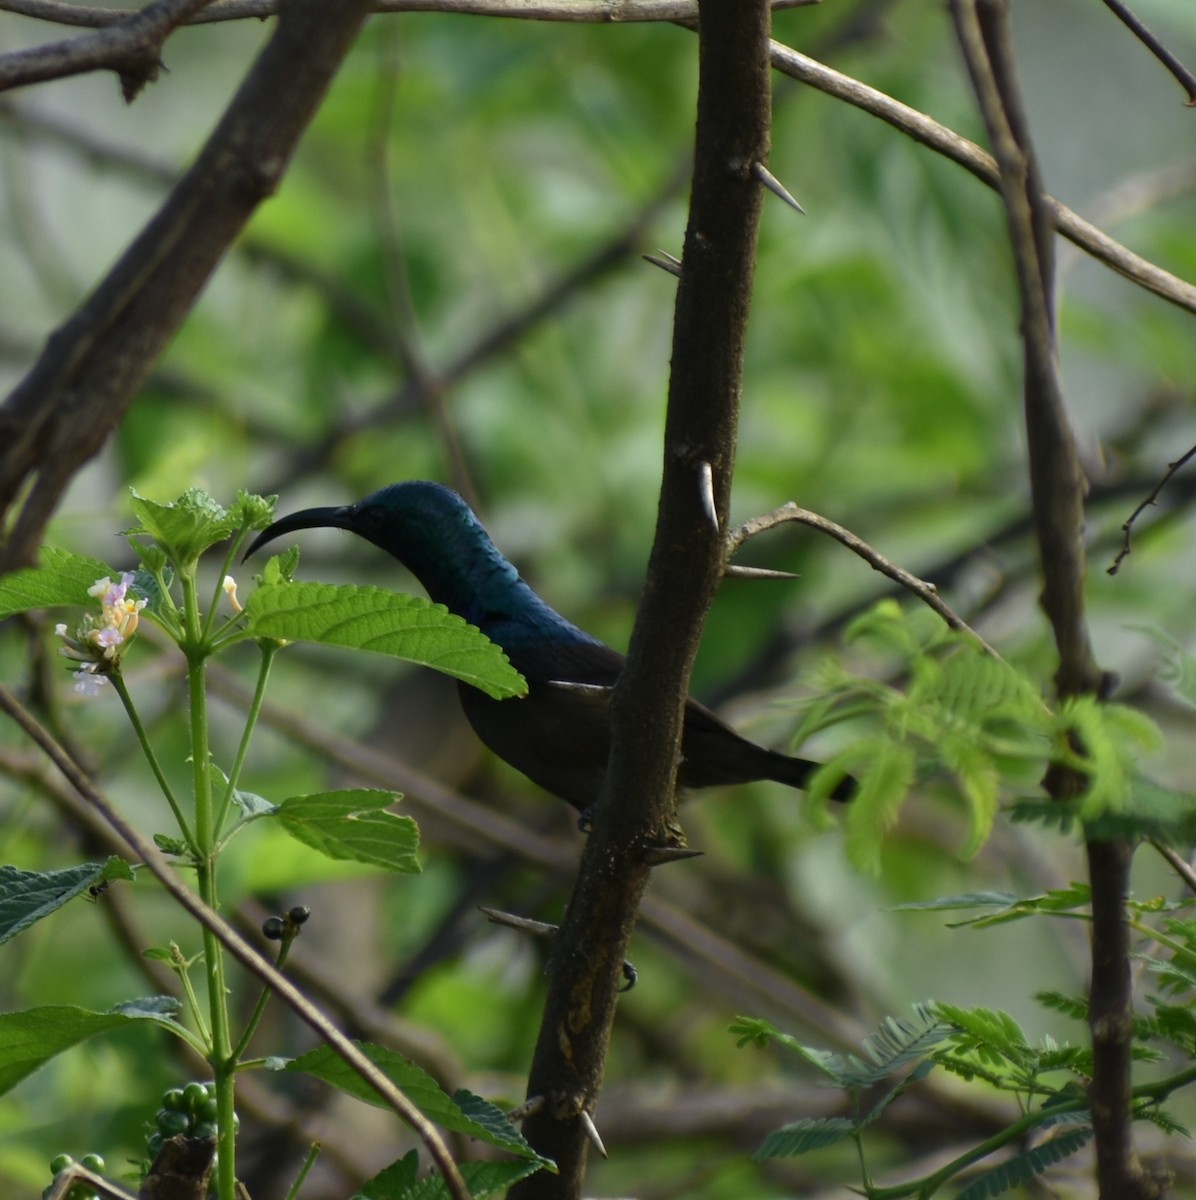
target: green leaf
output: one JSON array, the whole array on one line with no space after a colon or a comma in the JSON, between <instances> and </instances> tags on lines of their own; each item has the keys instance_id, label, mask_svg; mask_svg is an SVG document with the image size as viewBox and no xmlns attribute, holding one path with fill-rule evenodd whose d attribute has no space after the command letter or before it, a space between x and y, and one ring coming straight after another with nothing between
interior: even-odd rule
<instances>
[{"instance_id":1,"label":"green leaf","mask_svg":"<svg viewBox=\"0 0 1196 1200\"><path fill-rule=\"evenodd\" d=\"M132 871L123 860L112 856L105 864L87 863L72 867L42 872L29 872L10 865L0 866L0 944L15 936L94 886L113 879L132 879Z\"/></svg>"},{"instance_id":2,"label":"green leaf","mask_svg":"<svg viewBox=\"0 0 1196 1200\"><path fill-rule=\"evenodd\" d=\"M460 1091L451 1099L425 1071L394 1051L368 1043L359 1043L359 1048L408 1098L428 1118L445 1129L478 1139L522 1157L546 1163L527 1143L520 1132L508 1122L497 1107L467 1092ZM323 1046L285 1063L284 1070L310 1074L369 1104L389 1108L379 1095L329 1047Z\"/></svg>"},{"instance_id":3,"label":"green leaf","mask_svg":"<svg viewBox=\"0 0 1196 1200\"><path fill-rule=\"evenodd\" d=\"M956 910L976 908L991 909L1004 909L1019 903L1019 897L1012 893L1000 892L980 892L960 894L936 898L928 901L909 902L894 906L890 911L921 911Z\"/></svg>"},{"instance_id":4,"label":"green leaf","mask_svg":"<svg viewBox=\"0 0 1196 1200\"><path fill-rule=\"evenodd\" d=\"M154 997L125 1003L103 1013L73 1006L49 1006L18 1012L0 1014L0 1094L6 1092L58 1054L89 1038L141 1021L150 1021L189 1037L173 1017L179 1006L174 997Z\"/></svg>"},{"instance_id":5,"label":"green leaf","mask_svg":"<svg viewBox=\"0 0 1196 1200\"><path fill-rule=\"evenodd\" d=\"M1094 1136L1091 1127L1061 1133L1024 1152L1017 1154L976 1179L957 1195L956 1200L988 1200L1026 1183L1081 1148Z\"/></svg>"},{"instance_id":6,"label":"green leaf","mask_svg":"<svg viewBox=\"0 0 1196 1200\"><path fill-rule=\"evenodd\" d=\"M413 1150L368 1181L352 1200L449 1200L450 1194L441 1176L434 1174L418 1181L418 1153ZM541 1168L541 1164L534 1161L518 1160L497 1162L473 1162L457 1164L471 1196L475 1200L501 1192Z\"/></svg>"},{"instance_id":7,"label":"green leaf","mask_svg":"<svg viewBox=\"0 0 1196 1200\"><path fill-rule=\"evenodd\" d=\"M41 553L41 565L10 573L0 580L0 619L33 609L64 606L96 606L96 600L87 593L98 580L116 575L112 569L98 560L78 555L66 550L44 547Z\"/></svg>"},{"instance_id":8,"label":"green leaf","mask_svg":"<svg viewBox=\"0 0 1196 1200\"><path fill-rule=\"evenodd\" d=\"M250 493L240 488L234 502L230 507L228 514L236 529L253 530L264 530L272 521L278 497L274 495L266 497Z\"/></svg>"},{"instance_id":9,"label":"green leaf","mask_svg":"<svg viewBox=\"0 0 1196 1200\"><path fill-rule=\"evenodd\" d=\"M857 1127L856 1122L846 1118L833 1117L829 1118L808 1118L788 1124L768 1135L760 1147L753 1155L753 1161L782 1157L794 1157L839 1141L855 1132Z\"/></svg>"},{"instance_id":10,"label":"green leaf","mask_svg":"<svg viewBox=\"0 0 1196 1200\"><path fill-rule=\"evenodd\" d=\"M145 536L159 544L180 569L191 564L208 548L227 539L239 528L239 520L199 488L193 488L184 493L177 501L167 504L152 501L132 491L131 505L139 524L125 531L130 537Z\"/></svg>"},{"instance_id":11,"label":"green leaf","mask_svg":"<svg viewBox=\"0 0 1196 1200\"><path fill-rule=\"evenodd\" d=\"M875 739L871 763L847 811L845 845L849 859L857 869L879 875L880 867L880 851L884 836L894 823L914 777L915 759L913 750L909 746L885 739Z\"/></svg>"},{"instance_id":12,"label":"green leaf","mask_svg":"<svg viewBox=\"0 0 1196 1200\"><path fill-rule=\"evenodd\" d=\"M932 1047L948 1037L951 1031L933 1007L923 1004L915 1004L913 1018L886 1016L876 1030L869 1034L862 1045L869 1063L863 1063L852 1055L848 1058L855 1070L855 1086L870 1087L891 1075L897 1070L924 1057Z\"/></svg>"},{"instance_id":13,"label":"green leaf","mask_svg":"<svg viewBox=\"0 0 1196 1200\"><path fill-rule=\"evenodd\" d=\"M251 637L313 642L381 653L425 665L476 686L497 699L525 695L527 686L503 653L477 629L449 611L424 599L374 587L340 586L311 582L285 583L263 583L251 593L246 604L247 634Z\"/></svg>"},{"instance_id":14,"label":"green leaf","mask_svg":"<svg viewBox=\"0 0 1196 1200\"><path fill-rule=\"evenodd\" d=\"M933 1007L940 1019L956 1027L964 1036L960 1039L957 1034L954 1040L969 1048L973 1048L989 1061L996 1061L985 1050L993 1051L1015 1064L1024 1064L1032 1060L1034 1052L1028 1044L1025 1033L1011 1015L1005 1012L980 1006L965 1008L937 1001Z\"/></svg>"},{"instance_id":15,"label":"green leaf","mask_svg":"<svg viewBox=\"0 0 1196 1200\"><path fill-rule=\"evenodd\" d=\"M350 789L292 797L278 805L271 814L292 837L332 859L356 861L403 873L417 873L421 870L417 855L419 841L418 828L412 818L391 813L386 809L399 797L395 793L374 789Z\"/></svg>"}]
</instances>

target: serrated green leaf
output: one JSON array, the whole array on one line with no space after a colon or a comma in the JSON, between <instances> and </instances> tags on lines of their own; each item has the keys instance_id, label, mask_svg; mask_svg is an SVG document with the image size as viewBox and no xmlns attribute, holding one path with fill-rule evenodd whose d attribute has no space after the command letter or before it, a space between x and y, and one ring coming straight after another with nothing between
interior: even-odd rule
<instances>
[{"instance_id":1,"label":"serrated green leaf","mask_svg":"<svg viewBox=\"0 0 1196 1200\"><path fill-rule=\"evenodd\" d=\"M388 807L398 798L397 794L375 789L349 789L292 797L284 801L270 813L293 838L333 859L356 861L402 873L418 873L421 869L418 859L419 835L415 820L388 811Z\"/></svg>"},{"instance_id":2,"label":"serrated green leaf","mask_svg":"<svg viewBox=\"0 0 1196 1200\"><path fill-rule=\"evenodd\" d=\"M250 594L246 606L248 636L320 643L390 655L427 666L464 681L499 699L526 694L526 685L499 648L474 627L444 607L423 599L378 588L305 582L263 583Z\"/></svg>"},{"instance_id":3,"label":"serrated green leaf","mask_svg":"<svg viewBox=\"0 0 1196 1200\"><path fill-rule=\"evenodd\" d=\"M97 884L112 879L133 877L131 870L119 858L110 858L106 864L87 863L72 867L42 872L29 872L10 865L0 866L0 944L15 936Z\"/></svg>"},{"instance_id":4,"label":"serrated green leaf","mask_svg":"<svg viewBox=\"0 0 1196 1200\"><path fill-rule=\"evenodd\" d=\"M173 561L181 567L194 562L206 549L227 539L238 527L238 520L201 489L193 488L184 493L178 500L167 504L158 503L138 494L135 490L131 492L131 506L139 523L125 532L132 537L145 536L159 544Z\"/></svg>"},{"instance_id":5,"label":"serrated green leaf","mask_svg":"<svg viewBox=\"0 0 1196 1200\"><path fill-rule=\"evenodd\" d=\"M0 1094L5 1093L56 1055L94 1036L146 1020L166 1027L177 1033L186 1033L173 1017L179 1006L173 997L155 997L126 1003L104 1013L73 1006L49 1006L18 1012L0 1014Z\"/></svg>"},{"instance_id":6,"label":"serrated green leaf","mask_svg":"<svg viewBox=\"0 0 1196 1200\"><path fill-rule=\"evenodd\" d=\"M545 1162L527 1143L520 1132L503 1118L500 1109L468 1094L472 1111L468 1113L442 1090L426 1072L397 1053L386 1048L368 1043L359 1043L358 1047L408 1098L424 1115L445 1129L479 1139L524 1158ZM286 1063L284 1070L310 1074L371 1105L389 1108L377 1093L330 1048L323 1046Z\"/></svg>"},{"instance_id":7,"label":"serrated green leaf","mask_svg":"<svg viewBox=\"0 0 1196 1200\"><path fill-rule=\"evenodd\" d=\"M0 619L34 609L65 606L96 606L95 600L87 591L100 579L118 574L101 561L60 549L44 546L39 566L13 572L0 579Z\"/></svg>"},{"instance_id":8,"label":"serrated green leaf","mask_svg":"<svg viewBox=\"0 0 1196 1200\"><path fill-rule=\"evenodd\" d=\"M352 1200L450 1200L450 1194L441 1176L434 1174L418 1181L418 1154L412 1150L402 1159L386 1168L367 1183ZM457 1164L472 1199L477 1200L504 1191L515 1183L542 1168L541 1163L525 1160L495 1162L472 1162Z\"/></svg>"},{"instance_id":9,"label":"serrated green leaf","mask_svg":"<svg viewBox=\"0 0 1196 1200\"><path fill-rule=\"evenodd\" d=\"M274 495L268 497L250 493L243 489L239 489L234 503L230 506L229 515L236 529L255 530L265 529L272 521L278 497Z\"/></svg>"},{"instance_id":10,"label":"serrated green leaf","mask_svg":"<svg viewBox=\"0 0 1196 1200\"><path fill-rule=\"evenodd\" d=\"M833 1144L854 1133L857 1127L856 1122L846 1118L832 1117L828 1118L808 1118L788 1124L768 1135L753 1156L754 1161L783 1157L794 1157Z\"/></svg>"}]
</instances>

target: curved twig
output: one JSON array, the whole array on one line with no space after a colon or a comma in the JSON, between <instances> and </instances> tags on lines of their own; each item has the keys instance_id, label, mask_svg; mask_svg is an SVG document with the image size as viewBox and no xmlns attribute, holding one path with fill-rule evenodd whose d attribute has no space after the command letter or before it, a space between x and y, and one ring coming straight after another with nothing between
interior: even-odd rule
<instances>
[{"instance_id":1,"label":"curved twig","mask_svg":"<svg viewBox=\"0 0 1196 1200\"><path fill-rule=\"evenodd\" d=\"M828 534L863 559L875 570L887 576L911 592L941 617L950 628L971 637L985 653L998 660L1003 656L944 602L934 583L921 579L893 563L852 532L825 517L789 502L769 513L743 523L730 532L727 539L727 556L731 555L752 537L786 523L801 524Z\"/></svg>"}]
</instances>

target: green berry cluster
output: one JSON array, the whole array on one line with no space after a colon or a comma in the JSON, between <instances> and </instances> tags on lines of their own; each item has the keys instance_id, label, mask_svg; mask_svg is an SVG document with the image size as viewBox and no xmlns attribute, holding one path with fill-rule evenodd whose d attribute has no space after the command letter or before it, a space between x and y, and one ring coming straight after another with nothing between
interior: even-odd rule
<instances>
[{"instance_id":1,"label":"green berry cluster","mask_svg":"<svg viewBox=\"0 0 1196 1200\"><path fill-rule=\"evenodd\" d=\"M67 1195L67 1200L100 1200L100 1198L88 1184L81 1182L74 1185ZM78 1161L80 1165L98 1174L103 1174L105 1167L104 1159L96 1153L90 1153L81 1157ZM56 1176L73 1165L76 1161L71 1155L63 1153L56 1156L50 1163L50 1170ZM43 1190L43 1200L52 1192L54 1186L53 1182Z\"/></svg>"},{"instance_id":2,"label":"green berry cluster","mask_svg":"<svg viewBox=\"0 0 1196 1200\"><path fill-rule=\"evenodd\" d=\"M155 1128L147 1140L147 1153L151 1161L156 1158L165 1140L181 1134L191 1138L216 1138L218 1134L217 1115L217 1103L213 1083L190 1082L184 1088L173 1088L164 1093L161 1107L155 1116Z\"/></svg>"}]
</instances>

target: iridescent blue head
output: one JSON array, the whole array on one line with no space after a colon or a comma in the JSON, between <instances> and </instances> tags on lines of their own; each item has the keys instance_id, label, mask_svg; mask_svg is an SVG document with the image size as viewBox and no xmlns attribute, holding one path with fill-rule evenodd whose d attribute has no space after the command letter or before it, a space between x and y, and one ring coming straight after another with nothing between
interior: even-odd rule
<instances>
[{"instance_id":1,"label":"iridescent blue head","mask_svg":"<svg viewBox=\"0 0 1196 1200\"><path fill-rule=\"evenodd\" d=\"M539 636L561 635L592 640L539 599L500 552L468 504L453 490L430 481L410 481L387 486L352 505L307 509L281 518L257 536L246 557L280 536L306 529L329 527L347 529L389 553L416 576L432 599L477 625L500 644L534 628Z\"/></svg>"}]
</instances>

